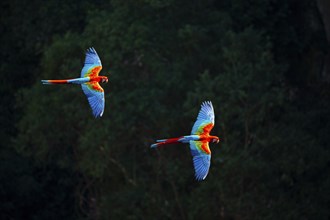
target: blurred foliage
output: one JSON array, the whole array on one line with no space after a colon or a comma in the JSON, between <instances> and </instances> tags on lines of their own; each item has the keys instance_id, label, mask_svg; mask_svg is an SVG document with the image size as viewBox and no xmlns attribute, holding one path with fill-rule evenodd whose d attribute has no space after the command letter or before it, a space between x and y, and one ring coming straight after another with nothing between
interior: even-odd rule
<instances>
[{"instance_id":1,"label":"blurred foliage","mask_svg":"<svg viewBox=\"0 0 330 220\"><path fill-rule=\"evenodd\" d=\"M103 1L37 1L22 2L13 0L0 3L5 12L0 17L3 47L0 53L3 61L0 68L3 78L0 89L2 95L1 116L0 175L1 219L170 219L328 219L330 215L328 207L330 189L328 136L330 129L330 105L327 101L330 97L329 85L320 76L326 43L323 27L315 2L307 1L240 0L228 1L119 0ZM216 124L211 134L221 137L221 144L212 146L212 163L207 180L196 183L188 146L170 146L165 149L153 150L149 148L155 139L189 134L203 100L211 100L215 108ZM102 119L94 119L80 86L42 86L40 79L72 78L79 75L84 59L84 50L93 46L97 51L104 65L101 74L109 76L109 84L103 85L106 95L106 108Z\"/></svg>"}]
</instances>

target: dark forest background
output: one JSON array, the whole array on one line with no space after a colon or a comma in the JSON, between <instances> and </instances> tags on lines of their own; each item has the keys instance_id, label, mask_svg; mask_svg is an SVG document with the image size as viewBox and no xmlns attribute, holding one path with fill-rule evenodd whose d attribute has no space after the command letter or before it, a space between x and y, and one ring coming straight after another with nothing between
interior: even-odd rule
<instances>
[{"instance_id":1,"label":"dark forest background","mask_svg":"<svg viewBox=\"0 0 330 220\"><path fill-rule=\"evenodd\" d=\"M0 219L25 219L29 220L54 219L219 219L227 220L284 219L311 219L328 220L330 216L330 57L329 53L330 31L330 3L326 0L133 0L90 1L84 0L60 1L56 0L42 1L3 0L0 4L1 75L0 154ZM216 124L212 132L223 140L217 145L211 144L212 162L209 174L205 181L196 183L188 145L175 145L155 151L149 148L155 139L189 134L203 100L211 100L215 108ZM109 77L110 83L103 85L106 95L106 108L102 119L94 119L80 86L42 86L40 80L78 77L85 58L85 49L95 47L102 61L103 67L101 74Z\"/></svg>"}]
</instances>

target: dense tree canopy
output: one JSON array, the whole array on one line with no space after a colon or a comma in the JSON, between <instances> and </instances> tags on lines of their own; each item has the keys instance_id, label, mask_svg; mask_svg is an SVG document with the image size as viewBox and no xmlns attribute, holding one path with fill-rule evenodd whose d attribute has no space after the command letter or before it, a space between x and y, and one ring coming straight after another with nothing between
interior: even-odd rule
<instances>
[{"instance_id":1,"label":"dense tree canopy","mask_svg":"<svg viewBox=\"0 0 330 220\"><path fill-rule=\"evenodd\" d=\"M324 26L325 22L316 1L233 0L229 1L167 0L55 1L30 1L25 3L14 0L0 3L3 9L0 22L2 48L0 70L3 77L0 88L2 96L1 112L0 179L0 219L229 219L329 219L330 171L330 149L328 144L330 128L330 91L329 82L324 74L329 45ZM212 163L207 180L200 182L194 180L191 156L188 146L176 145L157 150L149 149L155 139L189 134L203 100L211 100L215 108L216 123L212 133L220 137L220 145L211 145ZM105 85L106 107L102 119L94 119L80 86L45 86L40 83L41 79L71 78L79 75L84 59L84 50L94 46L103 62L102 75L109 76L109 83Z\"/></svg>"}]
</instances>

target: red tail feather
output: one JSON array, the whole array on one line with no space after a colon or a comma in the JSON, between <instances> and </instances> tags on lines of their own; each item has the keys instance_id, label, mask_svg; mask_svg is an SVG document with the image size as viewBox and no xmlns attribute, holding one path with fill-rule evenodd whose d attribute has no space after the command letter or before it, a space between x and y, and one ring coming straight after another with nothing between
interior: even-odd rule
<instances>
[{"instance_id":1,"label":"red tail feather","mask_svg":"<svg viewBox=\"0 0 330 220\"><path fill-rule=\"evenodd\" d=\"M171 138L167 139L157 140L158 143L153 144L153 145L150 146L152 147L158 147L163 145L170 144L180 143L180 141L178 141L184 137L182 135L181 137L175 138Z\"/></svg>"},{"instance_id":2,"label":"red tail feather","mask_svg":"<svg viewBox=\"0 0 330 220\"><path fill-rule=\"evenodd\" d=\"M68 80L42 80L42 83L45 84L67 84L68 82Z\"/></svg>"}]
</instances>

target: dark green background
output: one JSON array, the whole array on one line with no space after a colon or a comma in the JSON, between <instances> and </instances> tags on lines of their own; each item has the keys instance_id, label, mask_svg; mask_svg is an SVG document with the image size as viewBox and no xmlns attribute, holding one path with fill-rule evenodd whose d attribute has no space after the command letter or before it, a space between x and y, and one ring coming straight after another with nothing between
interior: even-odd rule
<instances>
[{"instance_id":1,"label":"dark green background","mask_svg":"<svg viewBox=\"0 0 330 220\"><path fill-rule=\"evenodd\" d=\"M0 219L25 219L29 220L58 219L196 219L250 220L263 219L313 219L328 220L330 216L330 150L329 146L330 124L330 97L328 47L326 24L330 22L320 12L325 1L297 0L115 0L30 1L3 0L0 4L1 73L0 88L1 93L0 172ZM221 137L220 145L211 144L212 164L206 181L196 182L188 145L173 145L157 150L148 148L156 139L189 134L201 104L204 100L212 100L217 120L212 134ZM40 80L78 77L84 61L85 49L95 47L102 61L103 67L101 74L109 77L109 83L105 85L106 107L103 118L95 120L87 101L79 85L42 86Z\"/></svg>"}]
</instances>

